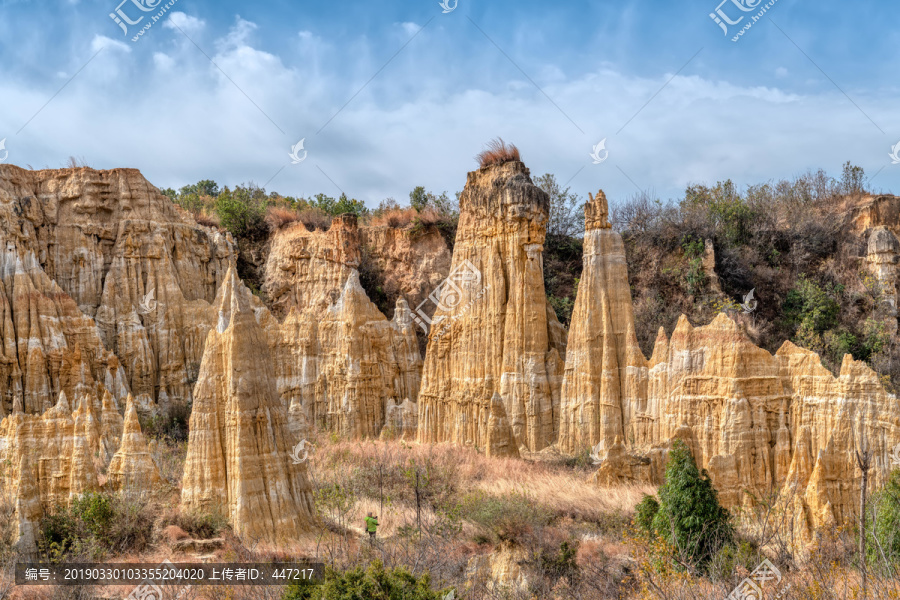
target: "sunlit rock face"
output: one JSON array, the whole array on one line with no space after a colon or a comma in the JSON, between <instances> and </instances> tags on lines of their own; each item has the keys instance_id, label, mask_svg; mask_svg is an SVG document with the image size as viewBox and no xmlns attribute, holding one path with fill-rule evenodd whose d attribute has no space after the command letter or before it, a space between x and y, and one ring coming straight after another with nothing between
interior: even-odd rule
<instances>
[{"instance_id":1,"label":"sunlit rock face","mask_svg":"<svg viewBox=\"0 0 900 600\"><path fill-rule=\"evenodd\" d=\"M291 459L294 442L288 428L287 408L278 396L272 358L265 330L258 321L251 294L232 269L221 288L216 302L217 326L209 332L195 390L181 496L182 506L188 510L220 510L229 520L236 534L242 537L283 543L292 540L311 527L314 511L313 497L305 465Z\"/></svg>"},{"instance_id":2,"label":"sunlit rock face","mask_svg":"<svg viewBox=\"0 0 900 600\"><path fill-rule=\"evenodd\" d=\"M883 389L875 372L847 355L836 378L823 366L818 356L787 341L775 355L755 346L736 322L723 313L706 326L693 327L683 315L670 337L661 329L650 360L645 359L634 340L632 311L621 239L606 225L606 200L600 192L586 207L585 265L573 313L563 385L559 448L569 454L591 449L602 461L594 480L603 485L637 482L663 483L666 457L673 441L680 438L688 445L700 466L707 469L726 507L752 507L760 499L778 500L797 514L797 533L807 537L816 526L850 521L857 510L861 474L855 463L855 451L868 449L874 458L872 478L877 487L889 474L891 450L900 444L900 402ZM869 263L878 265L881 279L891 276L885 256L894 250L893 235L886 230L872 234Z\"/></svg>"},{"instance_id":3,"label":"sunlit rock face","mask_svg":"<svg viewBox=\"0 0 900 600\"><path fill-rule=\"evenodd\" d=\"M287 313L282 323L267 325L274 358L278 390L284 404L290 408L290 428L299 439L312 427L352 438L378 437L385 426L388 406L418 397L422 363L417 344L414 321L407 301L399 297L392 320L388 320L369 299L359 280L360 237L356 218L351 214L335 218L328 232L308 232L300 223L275 235L266 270L266 287L276 312Z\"/></svg>"},{"instance_id":4,"label":"sunlit rock face","mask_svg":"<svg viewBox=\"0 0 900 600\"><path fill-rule=\"evenodd\" d=\"M130 391L146 405L189 399L207 332L212 323L211 303L235 252L230 236L197 224L133 169L95 170L87 168L33 171L0 164L0 409L0 415L10 412L14 397L21 396L25 413L44 412L62 390L71 397L100 383L122 404Z\"/></svg>"},{"instance_id":5,"label":"sunlit rock face","mask_svg":"<svg viewBox=\"0 0 900 600\"><path fill-rule=\"evenodd\" d=\"M157 468L150 457L132 401L123 426L122 416L110 406L110 395L104 399L102 412L96 408L99 402L89 395L80 395L73 406L65 392L60 392L56 404L42 414L27 414L23 411L21 398L17 398L11 413L0 422L0 494L14 500L20 549L31 553L35 548L37 526L41 517L54 511L60 506L67 507L80 495L105 489L135 497L146 495L160 480ZM113 445L112 439L118 431L118 437Z\"/></svg>"},{"instance_id":6,"label":"sunlit rock face","mask_svg":"<svg viewBox=\"0 0 900 600\"><path fill-rule=\"evenodd\" d=\"M559 446L562 451L572 453L585 448L598 446L605 451L617 438L626 439L626 423L633 420L632 411L641 409L641 401L645 399L648 375L647 362L639 349L634 330L634 321L624 247L621 236L612 230L608 218L607 199L601 190L585 206L584 266L570 326L561 396L561 408Z\"/></svg>"},{"instance_id":7,"label":"sunlit rock face","mask_svg":"<svg viewBox=\"0 0 900 600\"><path fill-rule=\"evenodd\" d=\"M485 448L491 436L492 398L498 393L504 414L492 417L506 419L514 436L512 445L535 452L555 443L559 426L559 396L565 352L564 332L546 298L543 280L542 252L548 216L549 197L533 183L525 165L516 161L485 167L470 173L460 199L460 215L450 275L441 288L440 303L431 323L419 399L419 442L450 442Z\"/></svg>"}]
</instances>

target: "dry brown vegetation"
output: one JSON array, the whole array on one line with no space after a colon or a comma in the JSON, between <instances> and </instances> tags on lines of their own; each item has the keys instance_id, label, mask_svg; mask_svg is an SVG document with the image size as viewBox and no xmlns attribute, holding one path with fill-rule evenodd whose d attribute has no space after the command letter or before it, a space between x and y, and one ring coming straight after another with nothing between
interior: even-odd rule
<instances>
[{"instance_id":1,"label":"dry brown vegetation","mask_svg":"<svg viewBox=\"0 0 900 600\"><path fill-rule=\"evenodd\" d=\"M277 548L234 538L221 515L179 511L177 485L160 491L112 524L118 531L133 528L146 537L115 555L105 554L102 559L119 562L188 562L196 557L171 553L173 539L186 535L199 539L223 537L222 547L215 552L215 562L289 560L310 556L342 571L380 559L387 568L402 566L417 574L430 573L433 588L458 590L456 597L468 600L598 599L679 599L724 598L767 556L780 568L783 580L766 586L767 598L787 588L786 597L808 600L849 600L863 597L852 530L820 533L811 549L791 551L791 537L782 533L786 515L771 511L739 512L740 543L732 552L719 555L706 576L692 575L660 557L669 550L640 536L631 527L634 507L649 487L598 488L588 481L593 468L580 461L565 461L547 453L527 456L525 460L487 458L472 449L446 445L426 446L401 442L345 441L319 434L308 470L314 486L320 527L290 547ZM888 565L869 563L866 598L879 599L900 598L900 583ZM183 597L199 599L228 598L280 598L284 588L193 588ZM32 588L22 598L124 597L130 589ZM491 555L513 560L495 573L518 576L499 585L473 576L476 565L484 566ZM380 524L377 542L372 545L363 531L363 517L370 511L378 515ZM7 554L0 580L0 598L10 578L14 555ZM0 503L0 534L10 531L12 511ZM171 461L182 455L181 444L155 452ZM87 558L82 554L68 560Z\"/></svg>"},{"instance_id":2,"label":"dry brown vegetation","mask_svg":"<svg viewBox=\"0 0 900 600\"><path fill-rule=\"evenodd\" d=\"M518 148L512 144L507 144L499 137L488 142L486 149L476 156L479 166L483 168L492 165L521 160Z\"/></svg>"},{"instance_id":3,"label":"dry brown vegetation","mask_svg":"<svg viewBox=\"0 0 900 600\"><path fill-rule=\"evenodd\" d=\"M282 206L268 206L264 219L269 228L272 232L276 231L286 226L299 221L300 217L296 210Z\"/></svg>"}]
</instances>

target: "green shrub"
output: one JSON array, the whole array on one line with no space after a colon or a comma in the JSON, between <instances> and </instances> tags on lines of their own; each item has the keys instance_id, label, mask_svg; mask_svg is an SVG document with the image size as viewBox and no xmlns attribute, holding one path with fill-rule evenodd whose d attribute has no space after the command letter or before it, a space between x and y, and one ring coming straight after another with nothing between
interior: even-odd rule
<instances>
[{"instance_id":1,"label":"green shrub","mask_svg":"<svg viewBox=\"0 0 900 600\"><path fill-rule=\"evenodd\" d=\"M546 525L552 520L552 513L529 496L519 493L506 494L501 496L491 496L481 491L475 491L464 496L461 503L462 516L480 527L481 531L488 534L486 541L517 540L534 528Z\"/></svg>"},{"instance_id":2,"label":"green shrub","mask_svg":"<svg viewBox=\"0 0 900 600\"><path fill-rule=\"evenodd\" d=\"M137 552L144 550L151 543L154 517L154 509L146 503L127 500L117 495L103 492L87 492L73 500L69 509L59 506L42 517L39 526L38 549L48 558L59 559L68 556L83 556L99 559L108 553Z\"/></svg>"},{"instance_id":3,"label":"green shrub","mask_svg":"<svg viewBox=\"0 0 900 600\"><path fill-rule=\"evenodd\" d=\"M659 511L660 506L658 501L652 496L645 494L640 502L636 507L635 512L634 523L640 532L647 534L653 534L653 521Z\"/></svg>"},{"instance_id":4,"label":"green shrub","mask_svg":"<svg viewBox=\"0 0 900 600\"><path fill-rule=\"evenodd\" d=\"M563 541L557 551L551 553L546 551L542 551L539 558L539 562L543 575L555 581L565 577L571 584L576 582L579 574L579 569L576 561L579 543L575 541L571 544L567 541Z\"/></svg>"},{"instance_id":5,"label":"green shrub","mask_svg":"<svg viewBox=\"0 0 900 600\"><path fill-rule=\"evenodd\" d=\"M364 571L360 566L344 573L327 568L322 585L291 584L282 596L282 600L442 600L447 592L431 590L430 577L427 573L418 578L402 566L387 570L380 561L375 561Z\"/></svg>"},{"instance_id":6,"label":"green shrub","mask_svg":"<svg viewBox=\"0 0 900 600\"><path fill-rule=\"evenodd\" d=\"M874 515L874 525L868 528L869 536L869 550L873 564L881 563L885 560L894 565L900 564L900 469L896 469L891 474L884 487L873 497Z\"/></svg>"},{"instance_id":7,"label":"green shrub","mask_svg":"<svg viewBox=\"0 0 900 600\"><path fill-rule=\"evenodd\" d=\"M659 489L659 508L652 520L653 531L664 539L678 556L680 562L686 562L701 570L705 570L711 559L723 546L733 544L734 533L729 512L719 504L717 494L705 470L700 471L686 444L681 440L676 440L669 455L664 484ZM652 503L643 499L643 518L652 511Z\"/></svg>"},{"instance_id":8,"label":"green shrub","mask_svg":"<svg viewBox=\"0 0 900 600\"><path fill-rule=\"evenodd\" d=\"M266 204L263 193L261 198L258 190L237 186L233 192L226 187L218 196L215 201L215 210L223 227L230 232L236 238L256 238L266 234L265 216Z\"/></svg>"}]
</instances>

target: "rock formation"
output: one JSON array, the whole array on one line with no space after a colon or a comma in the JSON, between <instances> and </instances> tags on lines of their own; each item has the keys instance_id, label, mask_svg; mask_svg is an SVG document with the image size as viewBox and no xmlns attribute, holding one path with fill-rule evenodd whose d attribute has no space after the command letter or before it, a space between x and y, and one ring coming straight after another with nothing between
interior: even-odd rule
<instances>
[{"instance_id":1,"label":"rock formation","mask_svg":"<svg viewBox=\"0 0 900 600\"><path fill-rule=\"evenodd\" d=\"M411 311L403 298L398 299L393 318L390 322L370 300L360 284L358 270L360 249L359 234L355 215L336 217L329 232L309 232L299 224L276 235L267 266L267 289L276 311L288 311L284 323L267 325L273 350L279 393L285 405L290 407L291 429L296 435L312 426L353 438L378 437L385 424L385 409L389 402L418 397L421 363Z\"/></svg>"},{"instance_id":2,"label":"rock formation","mask_svg":"<svg viewBox=\"0 0 900 600\"><path fill-rule=\"evenodd\" d=\"M504 405L499 393L495 392L491 399L488 417L485 454L490 457L510 457L519 458L520 456L514 433L507 417Z\"/></svg>"},{"instance_id":3,"label":"rock formation","mask_svg":"<svg viewBox=\"0 0 900 600\"><path fill-rule=\"evenodd\" d=\"M233 261L233 244L228 236L198 225L133 169L98 171L86 168L33 171L0 164L0 363L0 416L10 412L15 396L21 396L25 413L43 413L62 390L71 398L99 383L121 401L129 391L155 402L189 398L189 381L195 376L207 330L212 324L210 304L228 265Z\"/></svg>"},{"instance_id":4,"label":"rock formation","mask_svg":"<svg viewBox=\"0 0 900 600\"><path fill-rule=\"evenodd\" d=\"M184 509L219 510L228 517L236 534L249 539L263 539L274 543L295 539L310 526L315 511L305 464L295 464L289 456L293 443L287 425L287 407L279 400L271 355L264 328L257 322L250 293L231 268L217 296L218 325L208 334L194 397L181 497Z\"/></svg>"},{"instance_id":5,"label":"rock formation","mask_svg":"<svg viewBox=\"0 0 900 600\"><path fill-rule=\"evenodd\" d=\"M879 226L871 231L868 238L866 258L869 270L876 279L886 311L886 317L885 321L889 328L889 332L893 334L897 331L898 284L897 262L900 255L900 243L893 233L885 227Z\"/></svg>"},{"instance_id":6,"label":"rock formation","mask_svg":"<svg viewBox=\"0 0 900 600\"><path fill-rule=\"evenodd\" d=\"M407 441L415 441L417 436L418 414L418 408L416 404L408 399L404 399L402 403L396 403L390 400L386 409L385 420L385 424L380 435L380 439L387 440L397 439Z\"/></svg>"},{"instance_id":7,"label":"rock formation","mask_svg":"<svg viewBox=\"0 0 900 600\"><path fill-rule=\"evenodd\" d=\"M460 200L460 219L455 242L451 272L438 293L440 301L431 324L419 400L419 442L451 442L484 448L488 443L491 400L495 392L499 393L517 445L536 452L555 442L559 421L559 389L565 348L559 334L562 329L546 299L543 282L542 251L548 217L549 197L531 181L527 168L519 161L485 167L470 173Z\"/></svg>"},{"instance_id":8,"label":"rock formation","mask_svg":"<svg viewBox=\"0 0 900 600\"><path fill-rule=\"evenodd\" d=\"M130 395L127 402L121 442L108 467L108 485L113 489L130 496L142 496L161 484L162 480L157 467L152 458L147 441L142 433L133 399Z\"/></svg>"},{"instance_id":9,"label":"rock formation","mask_svg":"<svg viewBox=\"0 0 900 600\"><path fill-rule=\"evenodd\" d=\"M883 391L875 372L846 355L839 378L831 375L815 354L786 342L775 356L755 346L735 322L723 313L707 326L694 328L683 315L669 339L661 329L650 361L644 359L633 340L627 277L617 237L609 231L600 235L614 242L603 245L596 231L588 230L585 240L585 265L571 327L563 392L559 447L571 453L593 446L605 456L595 479L602 485L639 481L661 484L668 450L675 439L685 440L701 468L707 468L725 506L753 506L755 499L780 497L803 516L802 536L828 522L848 523L857 508L860 475L851 458L855 450L867 446L876 458L872 478L878 486L889 473L889 451L900 442L900 402Z\"/></svg>"},{"instance_id":10,"label":"rock formation","mask_svg":"<svg viewBox=\"0 0 900 600\"><path fill-rule=\"evenodd\" d=\"M562 388L559 446L562 451L571 453L598 445L603 450L618 438L626 438L625 424L632 410L639 407L647 379L647 361L640 352L634 330L634 321L624 247L621 236L612 230L607 218L607 199L601 189L585 206L584 266L571 321Z\"/></svg>"}]
</instances>

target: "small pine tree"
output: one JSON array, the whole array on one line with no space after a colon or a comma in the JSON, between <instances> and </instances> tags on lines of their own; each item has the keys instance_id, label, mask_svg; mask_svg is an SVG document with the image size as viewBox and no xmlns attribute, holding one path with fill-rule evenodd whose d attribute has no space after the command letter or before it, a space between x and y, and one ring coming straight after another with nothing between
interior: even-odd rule
<instances>
[{"instance_id":1,"label":"small pine tree","mask_svg":"<svg viewBox=\"0 0 900 600\"><path fill-rule=\"evenodd\" d=\"M893 471L884 486L873 498L874 514L874 522L868 527L869 549L870 558L875 565L884 560L893 565L900 564L900 468Z\"/></svg>"},{"instance_id":2,"label":"small pine tree","mask_svg":"<svg viewBox=\"0 0 900 600\"><path fill-rule=\"evenodd\" d=\"M680 440L676 440L670 453L664 483L659 490L659 508L652 520L653 530L671 546L682 561L688 563L701 570L705 570L711 559L723 546L733 544L734 534L729 512L719 504L717 494L706 471L700 471L686 444Z\"/></svg>"},{"instance_id":3,"label":"small pine tree","mask_svg":"<svg viewBox=\"0 0 900 600\"><path fill-rule=\"evenodd\" d=\"M653 521L660 508L659 502L652 496L644 494L642 500L636 507L635 512L634 523L638 530L645 534L654 534Z\"/></svg>"}]
</instances>

